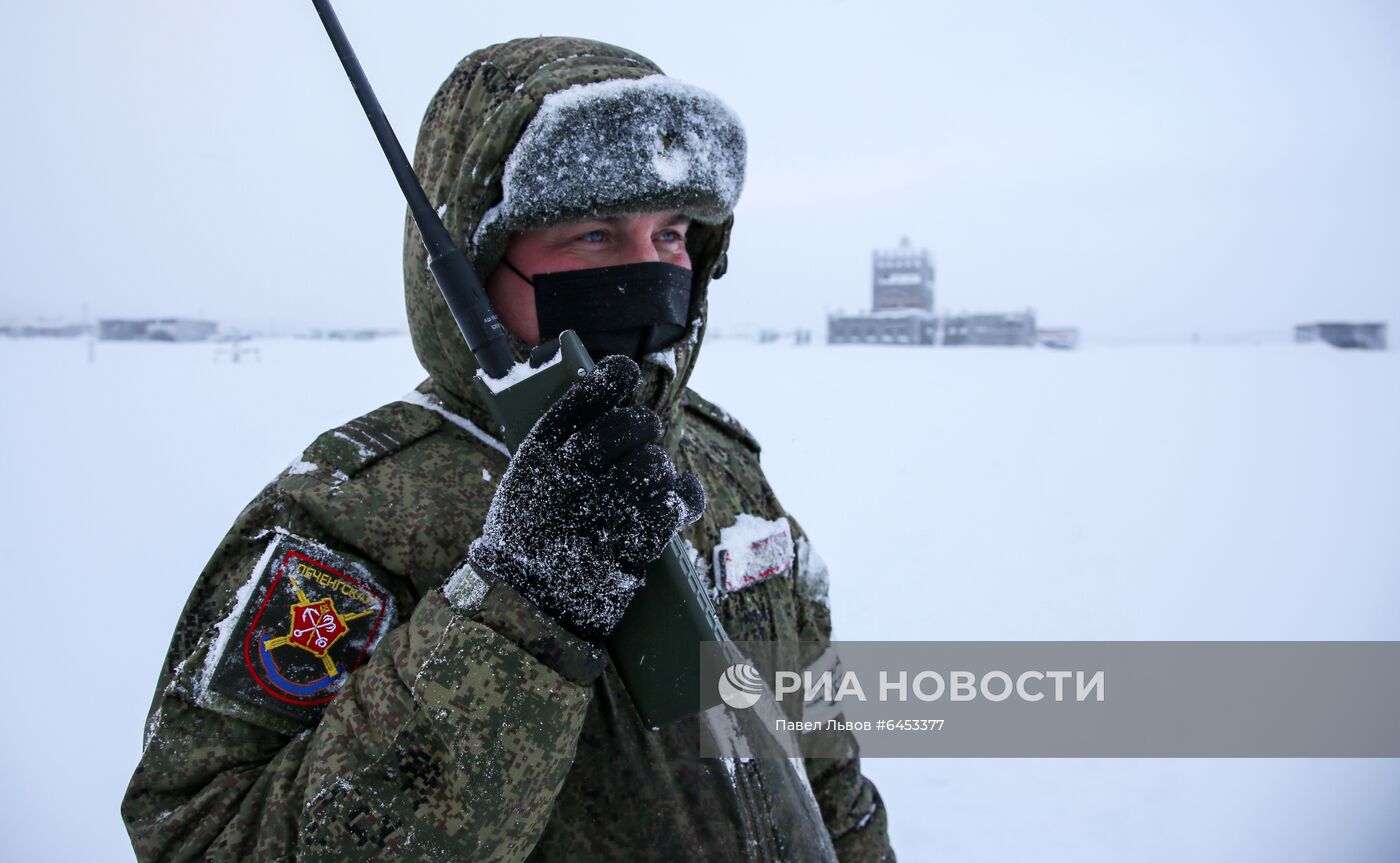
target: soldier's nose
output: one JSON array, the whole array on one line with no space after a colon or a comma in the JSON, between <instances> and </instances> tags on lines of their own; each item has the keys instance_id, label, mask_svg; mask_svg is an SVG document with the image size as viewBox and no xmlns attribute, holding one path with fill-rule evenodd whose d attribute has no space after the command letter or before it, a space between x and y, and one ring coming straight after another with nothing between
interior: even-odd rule
<instances>
[{"instance_id":1,"label":"soldier's nose","mask_svg":"<svg viewBox=\"0 0 1400 863\"><path fill-rule=\"evenodd\" d=\"M661 260L660 252L652 241L650 229L633 230L625 231L625 239L622 250L623 259L618 263L632 263L657 262Z\"/></svg>"}]
</instances>

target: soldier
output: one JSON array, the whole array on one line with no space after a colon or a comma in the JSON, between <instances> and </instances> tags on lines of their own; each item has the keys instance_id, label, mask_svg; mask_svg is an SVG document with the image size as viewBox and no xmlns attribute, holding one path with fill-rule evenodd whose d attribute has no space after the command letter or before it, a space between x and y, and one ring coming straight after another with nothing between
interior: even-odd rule
<instances>
[{"instance_id":1,"label":"soldier","mask_svg":"<svg viewBox=\"0 0 1400 863\"><path fill-rule=\"evenodd\" d=\"M733 639L829 641L825 569L797 523L781 508L758 464L759 444L735 419L686 388L704 332L708 282L721 275L745 163L743 127L715 96L668 78L646 58L613 46L579 39L537 38L491 46L463 59L429 105L418 140L415 168L448 229L463 242L522 358L541 340L575 328L600 364L539 422L511 460L472 386L475 365L425 265L423 246L410 220L405 235L405 291L414 346L431 377L407 396L322 435L244 510L196 582L172 639L147 725L144 750L121 810L139 859L772 860L776 847L752 777L733 763L696 757L694 718L656 732L645 730L596 639L613 628L638 585L641 568L679 530L711 580L718 612ZM807 761L807 778L840 861L891 861L883 803L852 750L848 758ZM603 266L630 299L620 305L595 288Z\"/></svg>"}]
</instances>

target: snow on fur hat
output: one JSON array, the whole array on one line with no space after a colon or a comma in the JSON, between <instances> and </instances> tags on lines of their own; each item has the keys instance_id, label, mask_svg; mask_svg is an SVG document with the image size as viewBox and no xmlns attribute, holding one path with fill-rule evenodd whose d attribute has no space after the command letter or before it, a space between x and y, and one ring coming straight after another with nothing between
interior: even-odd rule
<instances>
[{"instance_id":1,"label":"snow on fur hat","mask_svg":"<svg viewBox=\"0 0 1400 863\"><path fill-rule=\"evenodd\" d=\"M731 109L710 92L659 74L644 77L583 83L545 96L507 160L502 175L502 200L485 213L471 240L476 261L497 262L511 233L594 217L641 212L679 211L700 223L717 225L729 218L741 192L745 174L746 140L742 124Z\"/></svg>"}]
</instances>

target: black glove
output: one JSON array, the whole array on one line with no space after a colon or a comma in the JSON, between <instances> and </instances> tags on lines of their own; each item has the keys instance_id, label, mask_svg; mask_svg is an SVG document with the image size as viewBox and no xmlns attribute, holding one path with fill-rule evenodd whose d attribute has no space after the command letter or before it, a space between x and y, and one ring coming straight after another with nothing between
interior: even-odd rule
<instances>
[{"instance_id":1,"label":"black glove","mask_svg":"<svg viewBox=\"0 0 1400 863\"><path fill-rule=\"evenodd\" d=\"M468 559L482 574L506 582L581 637L595 639L612 631L641 582L645 565L660 556L668 540L703 514L706 496L696 476L678 474L667 453L654 443L663 432L658 417L646 408L628 404L640 379L640 368L629 358L610 355L545 413L518 447L490 505L482 536L470 545Z\"/></svg>"}]
</instances>

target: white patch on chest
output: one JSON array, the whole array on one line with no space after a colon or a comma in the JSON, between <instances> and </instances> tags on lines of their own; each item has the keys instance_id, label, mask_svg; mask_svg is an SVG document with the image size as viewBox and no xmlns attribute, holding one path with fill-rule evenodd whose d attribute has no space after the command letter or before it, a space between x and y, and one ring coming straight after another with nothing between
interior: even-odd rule
<instances>
[{"instance_id":1,"label":"white patch on chest","mask_svg":"<svg viewBox=\"0 0 1400 863\"><path fill-rule=\"evenodd\" d=\"M727 592L732 592L791 571L794 560L794 547L790 525L785 517L774 520L763 519L749 514L740 514L733 525L722 529L719 542L714 551L714 562L716 581Z\"/></svg>"}]
</instances>

